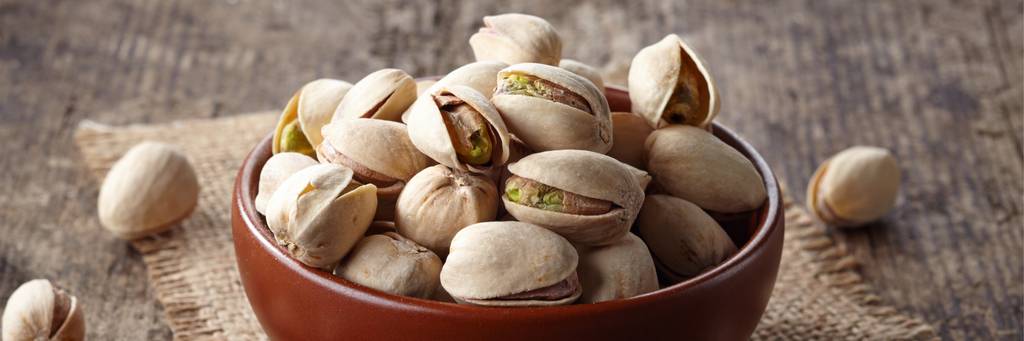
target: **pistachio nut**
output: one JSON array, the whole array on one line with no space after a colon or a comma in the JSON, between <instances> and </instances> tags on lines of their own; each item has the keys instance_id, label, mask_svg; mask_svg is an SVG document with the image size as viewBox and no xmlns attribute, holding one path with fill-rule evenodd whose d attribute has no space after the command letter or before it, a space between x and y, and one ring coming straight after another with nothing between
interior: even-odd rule
<instances>
[{"instance_id":1,"label":"pistachio nut","mask_svg":"<svg viewBox=\"0 0 1024 341\"><path fill-rule=\"evenodd\" d=\"M538 151L565 149L579 149L605 153L612 147L610 112L606 98L593 84L582 77L560 68L542 64L526 63L511 66L498 73L497 86L491 101L500 113L510 133L516 136L532 149Z\"/></svg>"},{"instance_id":2,"label":"pistachio nut","mask_svg":"<svg viewBox=\"0 0 1024 341\"><path fill-rule=\"evenodd\" d=\"M343 81L331 79L318 79L303 86L290 100L279 121L275 134L272 149L274 154L285 152L297 152L315 158L315 148L322 140L320 129L331 120L334 111L352 86L351 84Z\"/></svg>"},{"instance_id":3,"label":"pistachio nut","mask_svg":"<svg viewBox=\"0 0 1024 341\"><path fill-rule=\"evenodd\" d=\"M418 80L415 82L416 86L416 91L417 99L425 93L434 85L439 82L436 80ZM411 105L401 114L401 122L407 124L408 124L408 118L411 113L413 106Z\"/></svg>"},{"instance_id":4,"label":"pistachio nut","mask_svg":"<svg viewBox=\"0 0 1024 341\"><path fill-rule=\"evenodd\" d=\"M198 200L200 188L196 174L183 153L171 145L164 143L145 141L133 147L112 166L100 189L98 200L98 210L101 224L118 237L124 239L133 239L167 230L175 226L191 214Z\"/></svg>"},{"instance_id":5,"label":"pistachio nut","mask_svg":"<svg viewBox=\"0 0 1024 341\"><path fill-rule=\"evenodd\" d=\"M652 177L645 171L641 169L637 168L625 163L620 164L627 169L635 176L642 191L645 191L652 180Z\"/></svg>"},{"instance_id":6,"label":"pistachio nut","mask_svg":"<svg viewBox=\"0 0 1024 341\"><path fill-rule=\"evenodd\" d=\"M482 174L463 172L441 165L437 165L425 169L412 178L406 185L397 202L395 217L395 227L398 233L431 250L443 259L447 257L451 240L457 232L465 227L476 223L495 220L498 204L498 193L494 182Z\"/></svg>"},{"instance_id":7,"label":"pistachio nut","mask_svg":"<svg viewBox=\"0 0 1024 341\"><path fill-rule=\"evenodd\" d=\"M324 142L317 147L317 157L320 162L340 164L352 169L356 180L362 183L377 185L377 213L373 220L393 221L394 217L395 203L406 183L418 172L436 163L418 150L409 137L407 126L401 123L374 119L353 119L333 122L323 127Z\"/></svg>"},{"instance_id":8,"label":"pistachio nut","mask_svg":"<svg viewBox=\"0 0 1024 341\"><path fill-rule=\"evenodd\" d=\"M670 125L656 130L650 134L645 142L644 153L647 170L659 188L663 189L673 196L687 200L706 210L727 213L743 212L761 207L767 198L764 181L751 162L739 152L706 131L696 127L684 125Z\"/></svg>"},{"instance_id":9,"label":"pistachio nut","mask_svg":"<svg viewBox=\"0 0 1024 341\"><path fill-rule=\"evenodd\" d=\"M686 200L667 195L648 195L636 221L640 233L657 262L667 268L669 278L678 279L693 277L719 264L736 252L737 248L725 231L720 225L699 207Z\"/></svg>"},{"instance_id":10,"label":"pistachio nut","mask_svg":"<svg viewBox=\"0 0 1024 341\"><path fill-rule=\"evenodd\" d=\"M612 244L600 246L592 246L574 245L579 257L579 263L577 268L579 281L583 289L582 293L577 303L593 303L634 296L654 291L660 289L654 264L651 254L643 240L629 232L626 237Z\"/></svg>"},{"instance_id":11,"label":"pistachio nut","mask_svg":"<svg viewBox=\"0 0 1024 341\"><path fill-rule=\"evenodd\" d=\"M2 341L38 340L67 341L80 341L85 339L85 318L77 298L58 288L45 279L36 279L25 283L20 286L12 293L5 306L2 317Z\"/></svg>"},{"instance_id":12,"label":"pistachio nut","mask_svg":"<svg viewBox=\"0 0 1024 341\"><path fill-rule=\"evenodd\" d=\"M618 241L627 234L644 200L644 194L634 174L618 161L605 155L581 150L559 150L532 154L515 163L509 165L508 169L514 176L507 181L502 200L506 209L520 221L535 224L553 231L575 244L588 245L606 245Z\"/></svg>"},{"instance_id":13,"label":"pistachio nut","mask_svg":"<svg viewBox=\"0 0 1024 341\"><path fill-rule=\"evenodd\" d=\"M557 234L532 224L519 222L485 222L472 225L461 230L452 241L449 255L440 275L442 286L458 303L489 306L523 307L568 305L577 299L582 291L575 271L578 261L578 255L570 243Z\"/></svg>"},{"instance_id":14,"label":"pistachio nut","mask_svg":"<svg viewBox=\"0 0 1024 341\"><path fill-rule=\"evenodd\" d=\"M418 99L409 118L409 138L419 150L441 164L464 172L469 171L478 172L498 168L504 164L508 156L509 134L500 116L490 101L474 89L466 86L453 85L439 88L437 92L426 94Z\"/></svg>"},{"instance_id":15,"label":"pistachio nut","mask_svg":"<svg viewBox=\"0 0 1024 341\"><path fill-rule=\"evenodd\" d=\"M719 111L721 105L717 88L707 66L692 47L674 34L670 34L658 43L644 48L633 58L628 77L630 99L632 103L632 112L645 118L651 126L656 128L669 124L684 124L709 129L712 121Z\"/></svg>"},{"instance_id":16,"label":"pistachio nut","mask_svg":"<svg viewBox=\"0 0 1024 341\"><path fill-rule=\"evenodd\" d=\"M634 167L641 169L646 169L643 160L644 143L648 137L654 130L643 117L629 113L616 112L611 114L612 130L613 140L616 142L606 154L622 162Z\"/></svg>"},{"instance_id":17,"label":"pistachio nut","mask_svg":"<svg viewBox=\"0 0 1024 341\"><path fill-rule=\"evenodd\" d=\"M266 207L272 196L279 186L290 176L302 169L319 164L317 160L303 154L291 152L284 152L272 156L265 164L260 173L260 178L258 188L258 193L255 199L255 209L266 216Z\"/></svg>"},{"instance_id":18,"label":"pistachio nut","mask_svg":"<svg viewBox=\"0 0 1024 341\"><path fill-rule=\"evenodd\" d=\"M470 38L469 43L473 50L477 61L500 61L508 64L529 63L542 63L556 67L561 59L562 41L552 25L543 19L536 16L514 13L493 16L485 16L483 20L486 26Z\"/></svg>"},{"instance_id":19,"label":"pistachio nut","mask_svg":"<svg viewBox=\"0 0 1024 341\"><path fill-rule=\"evenodd\" d=\"M362 79L353 86L339 104L331 119L331 123L343 120L361 118L370 118L400 122L402 113L416 100L416 94L417 86L413 78L400 69L383 69L372 73Z\"/></svg>"},{"instance_id":20,"label":"pistachio nut","mask_svg":"<svg viewBox=\"0 0 1024 341\"><path fill-rule=\"evenodd\" d=\"M822 163L813 175L808 187L807 195L808 211L827 224L842 227L852 227L862 225L876 220L887 213L895 204L900 183L899 167L891 153L884 148L864 146L854 146L839 153Z\"/></svg>"},{"instance_id":21,"label":"pistachio nut","mask_svg":"<svg viewBox=\"0 0 1024 341\"><path fill-rule=\"evenodd\" d=\"M278 244L282 246L297 260L312 267L332 270L363 236L371 222L376 208L376 187L372 184L362 184L353 180L354 172L346 167L334 164L320 164L300 170L287 179L272 196L268 204L266 217L268 226L273 233Z\"/></svg>"},{"instance_id":22,"label":"pistachio nut","mask_svg":"<svg viewBox=\"0 0 1024 341\"><path fill-rule=\"evenodd\" d=\"M582 77L589 81L603 94L605 93L605 89L603 79L598 71L590 65L571 59L562 59L558 66Z\"/></svg>"},{"instance_id":23,"label":"pistachio nut","mask_svg":"<svg viewBox=\"0 0 1024 341\"><path fill-rule=\"evenodd\" d=\"M393 232L368 236L362 239L342 261L335 270L334 274L355 283L393 294L426 299L431 298L440 284L440 274L442 263L438 256L426 248Z\"/></svg>"}]
</instances>

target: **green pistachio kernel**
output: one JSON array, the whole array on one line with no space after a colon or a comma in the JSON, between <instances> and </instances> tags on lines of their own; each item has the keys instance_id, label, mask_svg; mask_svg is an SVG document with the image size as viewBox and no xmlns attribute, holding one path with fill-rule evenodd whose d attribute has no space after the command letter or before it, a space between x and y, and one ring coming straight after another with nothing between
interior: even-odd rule
<instances>
[{"instance_id":1,"label":"green pistachio kernel","mask_svg":"<svg viewBox=\"0 0 1024 341\"><path fill-rule=\"evenodd\" d=\"M315 157L316 153L314 147L309 142L307 138L301 129L298 120L293 120L292 122L286 125L282 131L280 142L280 152L295 152L305 154L305 155Z\"/></svg>"}]
</instances>

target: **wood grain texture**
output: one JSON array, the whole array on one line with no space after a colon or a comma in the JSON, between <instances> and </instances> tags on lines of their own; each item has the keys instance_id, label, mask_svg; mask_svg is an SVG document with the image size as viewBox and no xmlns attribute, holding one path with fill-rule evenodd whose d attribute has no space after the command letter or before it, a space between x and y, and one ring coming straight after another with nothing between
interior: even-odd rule
<instances>
[{"instance_id":1,"label":"wood grain texture","mask_svg":"<svg viewBox=\"0 0 1024 341\"><path fill-rule=\"evenodd\" d=\"M0 202L0 303L27 279L46 277L82 298L92 339L171 339L138 252L101 229L95 214L99 184L86 169L73 145L72 131L83 118L114 125L218 116L280 108L302 84L323 76L354 82L377 69L395 66L417 77L442 74L473 60L467 40L482 24L483 15L511 12L531 13L548 19L564 38L563 56L600 67L608 83L624 85L630 60L638 50L674 32L694 46L708 63L721 91L724 107L718 119L741 134L763 154L800 203L809 177L820 162L849 146L860 144L888 147L898 159L904 178L896 209L880 221L861 229L827 231L861 261L861 275L879 294L878 300L933 323L940 337L951 340L1018 340L1024 338L1024 234L1024 114L1024 5L1021 0L943 1L609 1L455 1L167 0L0 0Z\"/></svg>"}]
</instances>

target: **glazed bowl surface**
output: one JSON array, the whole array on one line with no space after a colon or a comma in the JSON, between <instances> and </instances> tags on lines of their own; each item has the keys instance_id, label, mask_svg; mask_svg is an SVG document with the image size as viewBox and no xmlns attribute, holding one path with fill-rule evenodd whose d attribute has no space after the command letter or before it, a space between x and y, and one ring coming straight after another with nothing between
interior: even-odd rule
<instances>
[{"instance_id":1,"label":"glazed bowl surface","mask_svg":"<svg viewBox=\"0 0 1024 341\"><path fill-rule=\"evenodd\" d=\"M271 155L271 135L259 142L245 160L236 179L232 202L232 231L240 278L248 299L263 329L272 340L396 340L403 339L452 340L526 340L637 339L748 340L764 312L776 280L782 249L784 232L782 198L777 181L767 164L751 146L720 124L714 123L714 135L746 156L761 174L767 190L767 202L752 215L723 225L739 248L738 252L716 267L697 276L644 295L598 303L539 308L499 308L459 305L394 295L361 286L296 261L277 245L262 216L254 208L260 171ZM612 111L630 111L629 94L621 87L607 86L606 95Z\"/></svg>"}]
</instances>

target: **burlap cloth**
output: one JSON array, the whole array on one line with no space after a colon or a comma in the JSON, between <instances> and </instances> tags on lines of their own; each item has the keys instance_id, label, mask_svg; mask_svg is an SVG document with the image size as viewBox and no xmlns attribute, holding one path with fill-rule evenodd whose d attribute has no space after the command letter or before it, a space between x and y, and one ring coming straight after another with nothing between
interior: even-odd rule
<instances>
[{"instance_id":1,"label":"burlap cloth","mask_svg":"<svg viewBox=\"0 0 1024 341\"><path fill-rule=\"evenodd\" d=\"M254 145L275 127L279 113L269 112L214 119L190 120L165 124L110 127L87 121L80 124L75 136L83 157L98 179L102 179L113 163L131 147L142 140L165 141L176 145L187 154L198 175L202 187L198 208L179 227L164 233L132 241L133 246L142 253L153 285L177 340L219 339L232 340L266 340L241 286L232 243L230 209L234 180L244 158ZM761 340L898 340L903 339L926 340L935 338L932 328L921 321L910 318L892 308L878 305L880 300L862 280L856 269L859 263L840 246L836 246L809 217L806 211L786 196L786 235L779 275L770 303L752 339Z\"/></svg>"}]
</instances>

